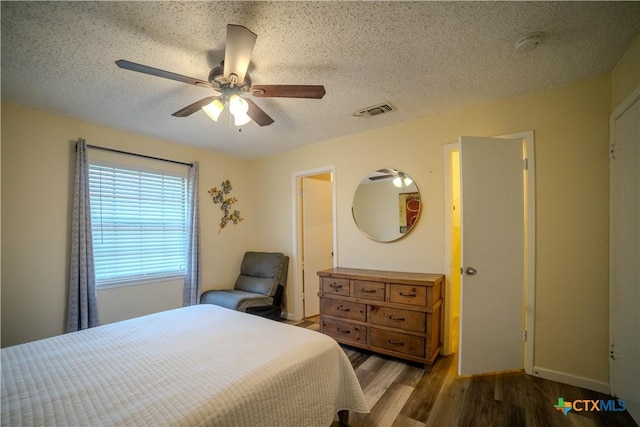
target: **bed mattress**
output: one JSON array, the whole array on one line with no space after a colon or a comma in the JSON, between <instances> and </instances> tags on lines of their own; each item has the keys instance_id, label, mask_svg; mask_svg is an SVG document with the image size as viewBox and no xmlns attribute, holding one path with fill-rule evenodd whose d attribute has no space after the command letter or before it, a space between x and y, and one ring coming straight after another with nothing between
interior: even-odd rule
<instances>
[{"instance_id":1,"label":"bed mattress","mask_svg":"<svg viewBox=\"0 0 640 427\"><path fill-rule=\"evenodd\" d=\"M339 410L368 412L362 391L348 358L334 340L316 332L212 305L205 304L177 309L2 349L1 414L2 426L44 425L51 426L151 426L174 425L205 426L329 426Z\"/></svg>"}]
</instances>

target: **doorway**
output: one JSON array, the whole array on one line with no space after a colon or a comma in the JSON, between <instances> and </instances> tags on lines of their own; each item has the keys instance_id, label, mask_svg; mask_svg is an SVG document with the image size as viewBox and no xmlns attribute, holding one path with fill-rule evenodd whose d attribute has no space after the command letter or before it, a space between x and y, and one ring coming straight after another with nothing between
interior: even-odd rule
<instances>
[{"instance_id":1,"label":"doorway","mask_svg":"<svg viewBox=\"0 0 640 427\"><path fill-rule=\"evenodd\" d=\"M460 214L464 204L464 197L460 190L461 185L460 176L465 174L461 168L460 143L444 145L445 197L445 227L446 233L445 242L445 257L447 276L445 291L444 354L448 354L459 350L464 352L464 344L470 344L469 338L460 337L460 318L464 323L464 309L461 305L464 287L464 277L468 279L468 286L474 286L470 283L480 278L481 274L476 277L463 276L461 268L464 257L464 222ZM523 251L521 268L523 280L520 298L513 296L514 312L522 318L522 329L517 338L511 345L518 346L516 355L511 358L511 365L516 356L518 367L522 367L528 373L533 373L534 301L535 287L535 181L533 131L500 136L498 138L516 139L512 144L518 144L513 152L522 168L522 199L521 212L525 213L521 219L524 229L522 240ZM476 290L470 288L467 297L472 296ZM491 330L479 328L490 335ZM472 319L472 314L467 313L468 319ZM472 370L467 373L477 373L481 372ZM487 267L483 267L483 272L488 272ZM500 264L496 268L500 271Z\"/></svg>"},{"instance_id":2,"label":"doorway","mask_svg":"<svg viewBox=\"0 0 640 427\"><path fill-rule=\"evenodd\" d=\"M335 220L336 216L335 207L335 167L328 167L294 173L294 251L292 258L294 265L294 313L288 313L288 317L294 320L313 319L319 315L319 305L318 290L319 280L316 271L336 267L337 252Z\"/></svg>"}]
</instances>

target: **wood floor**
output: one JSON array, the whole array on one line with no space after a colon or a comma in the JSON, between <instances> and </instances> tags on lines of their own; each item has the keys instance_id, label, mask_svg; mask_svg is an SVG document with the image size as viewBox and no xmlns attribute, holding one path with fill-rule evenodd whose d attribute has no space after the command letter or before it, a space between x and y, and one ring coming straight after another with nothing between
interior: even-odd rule
<instances>
[{"instance_id":1,"label":"wood floor","mask_svg":"<svg viewBox=\"0 0 640 427\"><path fill-rule=\"evenodd\" d=\"M351 413L349 425L355 427L384 427L465 426L500 427L535 426L545 427L566 426L609 426L624 427L637 425L627 412L604 412L571 411L565 416L555 408L560 397L566 402L581 400L610 400L611 396L527 375L520 372L459 378L457 374L457 359L455 355L439 358L430 373L412 363L371 353L342 345L353 366L371 410L369 414ZM319 327L316 319L299 322L285 322L317 331ZM331 427L338 426L337 419Z\"/></svg>"}]
</instances>

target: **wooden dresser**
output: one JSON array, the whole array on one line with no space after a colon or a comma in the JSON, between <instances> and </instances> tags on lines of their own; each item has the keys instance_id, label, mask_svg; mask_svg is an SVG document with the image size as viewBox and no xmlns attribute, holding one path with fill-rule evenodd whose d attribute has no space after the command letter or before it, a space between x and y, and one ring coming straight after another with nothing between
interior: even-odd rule
<instances>
[{"instance_id":1,"label":"wooden dresser","mask_svg":"<svg viewBox=\"0 0 640 427\"><path fill-rule=\"evenodd\" d=\"M341 343L424 364L427 369L432 365L442 348L442 337L441 332L444 276L440 274L406 273L401 272L343 268L339 267L318 272L320 283L320 331Z\"/></svg>"}]
</instances>

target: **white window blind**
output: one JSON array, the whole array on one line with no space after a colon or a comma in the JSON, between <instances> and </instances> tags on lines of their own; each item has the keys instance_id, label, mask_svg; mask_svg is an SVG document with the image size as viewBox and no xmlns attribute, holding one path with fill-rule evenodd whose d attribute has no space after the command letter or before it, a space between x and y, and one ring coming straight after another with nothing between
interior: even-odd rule
<instances>
[{"instance_id":1,"label":"white window blind","mask_svg":"<svg viewBox=\"0 0 640 427\"><path fill-rule=\"evenodd\" d=\"M134 167L92 162L89 167L91 213L96 280L98 286L184 274L186 250L186 177L135 169Z\"/></svg>"}]
</instances>

